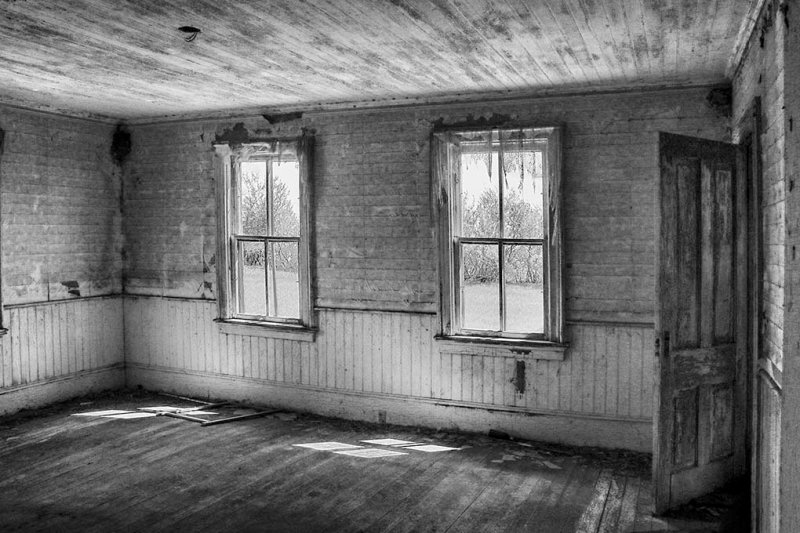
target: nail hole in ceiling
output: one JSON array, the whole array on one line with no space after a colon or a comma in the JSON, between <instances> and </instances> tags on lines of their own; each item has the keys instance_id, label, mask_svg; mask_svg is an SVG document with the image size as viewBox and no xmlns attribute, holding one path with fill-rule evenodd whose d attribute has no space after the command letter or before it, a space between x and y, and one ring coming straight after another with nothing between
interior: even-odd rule
<instances>
[{"instance_id":1,"label":"nail hole in ceiling","mask_svg":"<svg viewBox=\"0 0 800 533\"><path fill-rule=\"evenodd\" d=\"M185 34L184 40L187 42L191 42L195 40L197 36L201 31L200 29L192 26L181 26L177 30Z\"/></svg>"}]
</instances>

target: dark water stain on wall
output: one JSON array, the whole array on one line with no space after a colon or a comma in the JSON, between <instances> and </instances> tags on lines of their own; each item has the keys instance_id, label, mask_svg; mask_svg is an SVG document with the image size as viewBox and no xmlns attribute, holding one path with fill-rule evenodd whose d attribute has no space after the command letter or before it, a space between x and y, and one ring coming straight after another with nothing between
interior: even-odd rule
<instances>
[{"instance_id":1,"label":"dark water stain on wall","mask_svg":"<svg viewBox=\"0 0 800 533\"><path fill-rule=\"evenodd\" d=\"M110 152L113 159L117 165L122 165L132 150L132 145L131 134L120 123L116 128L112 137L112 140Z\"/></svg>"}]
</instances>

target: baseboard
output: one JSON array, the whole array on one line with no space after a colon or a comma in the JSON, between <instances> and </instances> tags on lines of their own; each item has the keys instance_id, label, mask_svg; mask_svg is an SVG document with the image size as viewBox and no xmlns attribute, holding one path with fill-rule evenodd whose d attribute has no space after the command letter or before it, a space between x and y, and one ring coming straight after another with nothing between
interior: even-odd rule
<instances>
[{"instance_id":1,"label":"baseboard","mask_svg":"<svg viewBox=\"0 0 800 533\"><path fill-rule=\"evenodd\" d=\"M0 390L0 415L11 414L21 410L41 407L75 397L106 390L115 390L125 387L125 372L123 364L117 364L112 366L99 369L84 371L47 380Z\"/></svg>"},{"instance_id":2,"label":"baseboard","mask_svg":"<svg viewBox=\"0 0 800 533\"><path fill-rule=\"evenodd\" d=\"M443 400L423 399L327 390L241 378L152 368L129 364L126 369L127 385L199 398L228 399L346 419L414 426L420 426L483 433L493 430L504 432L514 437L580 446L594 446L608 448L621 448L648 453L652 451L652 422L648 420L628 420L559 413L530 413L517 409L499 409L495 407L452 403Z\"/></svg>"}]
</instances>

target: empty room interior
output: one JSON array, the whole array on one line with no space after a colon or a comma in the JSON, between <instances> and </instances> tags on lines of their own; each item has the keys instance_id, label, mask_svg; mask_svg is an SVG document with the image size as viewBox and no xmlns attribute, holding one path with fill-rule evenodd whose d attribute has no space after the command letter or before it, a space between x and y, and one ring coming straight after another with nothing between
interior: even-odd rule
<instances>
[{"instance_id":1,"label":"empty room interior","mask_svg":"<svg viewBox=\"0 0 800 533\"><path fill-rule=\"evenodd\" d=\"M211 1L7 0L0 3L0 525L6 531L721 531L731 524L703 525L702 503L736 486L737 531L800 532L800 191L800 123L800 4L792 0L312 0Z\"/></svg>"}]
</instances>

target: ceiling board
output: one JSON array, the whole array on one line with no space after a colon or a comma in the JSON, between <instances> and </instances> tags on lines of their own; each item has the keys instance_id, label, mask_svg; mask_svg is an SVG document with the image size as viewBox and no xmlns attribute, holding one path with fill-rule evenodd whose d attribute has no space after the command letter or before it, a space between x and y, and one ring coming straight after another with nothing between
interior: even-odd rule
<instances>
[{"instance_id":1,"label":"ceiling board","mask_svg":"<svg viewBox=\"0 0 800 533\"><path fill-rule=\"evenodd\" d=\"M156 2L108 0L28 0L0 2L0 101L40 109L129 119L220 112L225 110L314 106L347 102L363 104L487 94L521 95L554 92L717 83L725 80L725 71L750 0L314 0L263 0L251 1L163 0ZM188 24L203 30L193 42L187 42L177 28Z\"/></svg>"}]
</instances>

